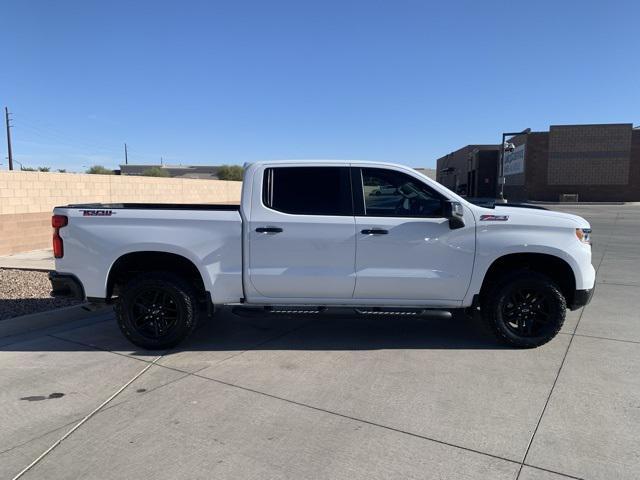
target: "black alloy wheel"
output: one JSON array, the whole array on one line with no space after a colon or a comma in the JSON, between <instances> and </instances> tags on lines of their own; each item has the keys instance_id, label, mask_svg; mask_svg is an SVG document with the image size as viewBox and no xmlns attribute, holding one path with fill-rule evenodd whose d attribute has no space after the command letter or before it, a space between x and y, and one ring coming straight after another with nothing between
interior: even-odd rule
<instances>
[{"instance_id":1,"label":"black alloy wheel","mask_svg":"<svg viewBox=\"0 0 640 480\"><path fill-rule=\"evenodd\" d=\"M518 270L507 274L503 277L490 289L481 302L481 309L482 317L501 341L513 346L528 348L540 346L554 338L561 329L565 319L566 311L566 300L558 287L550 278L537 272L526 270Z\"/></svg>"},{"instance_id":2,"label":"black alloy wheel","mask_svg":"<svg viewBox=\"0 0 640 480\"><path fill-rule=\"evenodd\" d=\"M535 337L546 334L546 331L553 328L553 322L550 320L551 316L549 302L545 291L533 288L523 288L513 291L502 304L502 313L505 324L511 331L520 336L525 337Z\"/></svg>"},{"instance_id":3,"label":"black alloy wheel","mask_svg":"<svg viewBox=\"0 0 640 480\"><path fill-rule=\"evenodd\" d=\"M171 291L161 286L149 286L138 291L130 307L133 324L137 332L146 337L152 339L160 339L165 336L170 334L172 329L176 327L178 320L178 309L176 300Z\"/></svg>"},{"instance_id":4,"label":"black alloy wheel","mask_svg":"<svg viewBox=\"0 0 640 480\"><path fill-rule=\"evenodd\" d=\"M142 348L154 350L171 348L186 339L196 328L198 317L198 295L192 284L180 276L167 272L148 272L137 276L130 280L122 287L115 306L116 318L122 333L134 344Z\"/></svg>"}]
</instances>

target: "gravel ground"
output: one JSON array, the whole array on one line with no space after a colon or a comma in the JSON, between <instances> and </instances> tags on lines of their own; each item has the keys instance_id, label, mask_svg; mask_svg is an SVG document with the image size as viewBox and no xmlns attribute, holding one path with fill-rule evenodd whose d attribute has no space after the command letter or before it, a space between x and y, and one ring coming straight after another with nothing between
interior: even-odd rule
<instances>
[{"instance_id":1,"label":"gravel ground","mask_svg":"<svg viewBox=\"0 0 640 480\"><path fill-rule=\"evenodd\" d=\"M9 269L0 269L0 320L6 319L22 315L55 309L80 303L77 299L62 299L50 297L51 286L46 272Z\"/></svg>"}]
</instances>

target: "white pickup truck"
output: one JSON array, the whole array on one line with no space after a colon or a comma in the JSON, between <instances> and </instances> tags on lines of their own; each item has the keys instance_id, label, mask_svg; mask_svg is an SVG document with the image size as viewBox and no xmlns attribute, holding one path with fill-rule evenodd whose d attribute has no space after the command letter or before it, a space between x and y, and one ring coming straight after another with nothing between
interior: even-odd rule
<instances>
[{"instance_id":1,"label":"white pickup truck","mask_svg":"<svg viewBox=\"0 0 640 480\"><path fill-rule=\"evenodd\" d=\"M337 161L271 161L252 164L246 168L240 205L90 204L56 207L52 219L56 271L51 273L52 295L73 295L91 302L115 302L117 321L124 335L137 346L154 349L173 347L193 332L199 317L223 304L264 312L323 312L334 307L348 308L357 313L400 314L448 313L453 309L468 308L478 310L500 339L517 347L535 347L550 341L563 325L566 308L576 309L590 302L596 275L591 263L590 224L581 217L534 207L500 205L489 208L474 205L409 167L384 163Z\"/></svg>"}]
</instances>

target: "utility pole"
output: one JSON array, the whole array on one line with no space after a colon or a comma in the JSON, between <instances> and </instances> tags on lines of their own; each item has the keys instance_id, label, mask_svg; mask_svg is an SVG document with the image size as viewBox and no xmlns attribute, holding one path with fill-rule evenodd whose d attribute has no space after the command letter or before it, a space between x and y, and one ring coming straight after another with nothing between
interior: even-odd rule
<instances>
[{"instance_id":1,"label":"utility pole","mask_svg":"<svg viewBox=\"0 0 640 480\"><path fill-rule=\"evenodd\" d=\"M6 130L7 138L8 160L8 166L9 170L13 170L13 161L11 141L10 129L8 108L5 105L5 116Z\"/></svg>"},{"instance_id":2,"label":"utility pole","mask_svg":"<svg viewBox=\"0 0 640 480\"><path fill-rule=\"evenodd\" d=\"M128 144L124 143L125 162L125 165L128 164L128 158L127 145Z\"/></svg>"}]
</instances>

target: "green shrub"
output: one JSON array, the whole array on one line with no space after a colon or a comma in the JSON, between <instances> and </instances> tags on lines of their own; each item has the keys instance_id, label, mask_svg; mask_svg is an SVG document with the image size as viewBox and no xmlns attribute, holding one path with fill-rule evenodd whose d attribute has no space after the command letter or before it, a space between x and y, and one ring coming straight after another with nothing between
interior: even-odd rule
<instances>
[{"instance_id":1,"label":"green shrub","mask_svg":"<svg viewBox=\"0 0 640 480\"><path fill-rule=\"evenodd\" d=\"M98 165L94 165L89 168L86 172L88 174L112 175L114 174L114 171L106 168L104 166Z\"/></svg>"},{"instance_id":2,"label":"green shrub","mask_svg":"<svg viewBox=\"0 0 640 480\"><path fill-rule=\"evenodd\" d=\"M218 170L217 175L220 180L242 181L243 175L243 167L236 165L221 165Z\"/></svg>"},{"instance_id":3,"label":"green shrub","mask_svg":"<svg viewBox=\"0 0 640 480\"><path fill-rule=\"evenodd\" d=\"M147 169L146 169L142 172L142 176L157 177L168 177L170 176L167 170L164 169L156 166L157 167L151 167Z\"/></svg>"}]
</instances>

